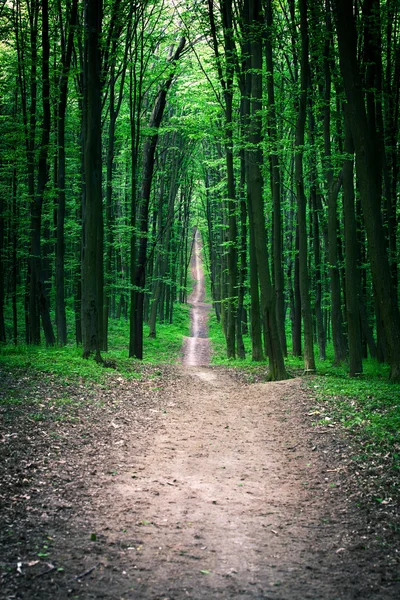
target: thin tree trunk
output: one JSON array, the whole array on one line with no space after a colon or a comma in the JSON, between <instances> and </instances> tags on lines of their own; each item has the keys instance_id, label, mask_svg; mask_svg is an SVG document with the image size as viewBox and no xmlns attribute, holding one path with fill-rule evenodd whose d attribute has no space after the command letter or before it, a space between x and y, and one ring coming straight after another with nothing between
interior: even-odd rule
<instances>
[{"instance_id":1,"label":"thin tree trunk","mask_svg":"<svg viewBox=\"0 0 400 600\"><path fill-rule=\"evenodd\" d=\"M245 153L243 148L240 154L241 171L240 182L240 196L241 194L240 205L241 212L240 219L240 237L239 262L238 295L236 334L237 342L237 353L239 358L245 359L245 349L243 339L243 326L244 306L245 286L247 271L247 253L246 249L247 241L247 212L245 196L245 187L246 183L245 178Z\"/></svg>"},{"instance_id":2,"label":"thin tree trunk","mask_svg":"<svg viewBox=\"0 0 400 600\"><path fill-rule=\"evenodd\" d=\"M227 316L225 328L227 347L227 358L234 358L236 350L235 337L236 330L237 282L237 221L236 216L237 206L235 190L233 151L233 96L234 92L233 83L235 48L233 36L234 32L232 18L232 0L221 0L220 4L224 41L225 63L225 73L223 73L222 62L219 53L213 9L213 2L208 0L209 17L215 57L217 62L217 69L224 100L225 122L225 154L227 177L227 199L226 203L227 219L227 274L223 274L223 278L226 282L227 296L223 295Z\"/></svg>"},{"instance_id":3,"label":"thin tree trunk","mask_svg":"<svg viewBox=\"0 0 400 600\"><path fill-rule=\"evenodd\" d=\"M299 275L301 302L304 331L304 367L306 373L315 371L315 364L313 342L313 326L311 305L309 289L307 232L306 211L306 199L304 189L303 162L304 136L306 117L306 108L308 81L308 33L307 10L307 0L299 0L301 40L301 66L299 107L296 127L295 152L295 167L296 189L298 209L299 243Z\"/></svg>"},{"instance_id":4,"label":"thin tree trunk","mask_svg":"<svg viewBox=\"0 0 400 600\"><path fill-rule=\"evenodd\" d=\"M260 0L252 0L249 4L249 29L256 31L259 35L252 35L250 41L251 71L251 90L250 103L251 107L249 129L249 141L251 149L247 150L248 174L247 186L250 199L249 218L253 218L255 248L261 292L261 310L267 354L269 359L269 376L271 380L279 380L287 378L276 318L276 306L274 290L271 281L267 245L263 202L262 151L261 147L262 129L261 109L262 105L262 48L261 39L262 23L261 4Z\"/></svg>"},{"instance_id":5,"label":"thin tree trunk","mask_svg":"<svg viewBox=\"0 0 400 600\"><path fill-rule=\"evenodd\" d=\"M18 339L18 324L17 301L17 276L18 272L17 255L17 170L15 166L13 169L12 196L12 214L11 218L12 246L12 281L11 285L12 301L13 327L13 341L14 345L17 345Z\"/></svg>"},{"instance_id":6,"label":"thin tree trunk","mask_svg":"<svg viewBox=\"0 0 400 600\"><path fill-rule=\"evenodd\" d=\"M354 156L354 149L351 136L350 128L347 117L345 115L345 145L344 149L348 157L344 160L343 167L343 197L344 219L345 249L346 289L346 300L347 324L349 347L350 371L350 376L354 377L362 372L362 354L361 331L360 300L361 283L358 270L357 261L357 236L355 210L354 177L353 168Z\"/></svg>"},{"instance_id":7,"label":"thin tree trunk","mask_svg":"<svg viewBox=\"0 0 400 600\"><path fill-rule=\"evenodd\" d=\"M287 347L285 329L284 292L284 280L282 260L282 228L281 205L281 172L277 145L278 141L277 124L275 101L274 78L272 43L273 29L273 17L272 0L267 0L266 5L266 23L267 27L266 42L267 91L268 95L268 132L272 150L269 154L271 178L271 188L273 204L273 248L274 280L276 300L276 315L281 345L284 356L287 356Z\"/></svg>"},{"instance_id":8,"label":"thin tree trunk","mask_svg":"<svg viewBox=\"0 0 400 600\"><path fill-rule=\"evenodd\" d=\"M248 267L249 275L250 309L250 332L252 348L252 361L262 361L264 357L262 341L262 334L258 269L255 242L255 229L252 206L252 198L250 193L249 182L248 158L246 147L250 132L250 100L252 88L251 69L250 33L249 29L250 21L249 9L250 5L247 1L243 6L242 20L244 24L242 40L243 70L241 86L241 133L243 141L242 143L243 147L242 151L244 160L244 172L241 176L247 186L245 192L246 198L249 235L249 263Z\"/></svg>"},{"instance_id":9,"label":"thin tree trunk","mask_svg":"<svg viewBox=\"0 0 400 600\"><path fill-rule=\"evenodd\" d=\"M148 223L150 196L154 167L155 152L158 140L158 132L166 105L166 99L168 91L171 86L175 73L175 65L181 54L186 42L185 38L181 38L180 42L171 60L173 67L169 76L162 84L156 98L149 125L156 133L152 135L146 140L143 153L143 167L142 186L138 220L139 234L139 247L134 276L134 287L131 294L130 344L129 349L129 356L143 359L143 311L145 290Z\"/></svg>"},{"instance_id":10,"label":"thin tree trunk","mask_svg":"<svg viewBox=\"0 0 400 600\"><path fill-rule=\"evenodd\" d=\"M78 0L73 0L69 25L68 28L68 38L66 51L62 58L62 71L59 83L59 97L57 111L58 174L57 181L58 194L57 205L57 227L56 250L56 268L55 272L56 290L56 323L58 344L64 346L67 342L67 331L65 301L65 268L64 264L65 254L65 238L64 233L65 213L65 121L67 102L68 82L72 57L73 45L74 31L77 21L77 14Z\"/></svg>"},{"instance_id":11,"label":"thin tree trunk","mask_svg":"<svg viewBox=\"0 0 400 600\"><path fill-rule=\"evenodd\" d=\"M85 238L82 271L82 317L83 357L87 359L94 350L96 361L102 362L100 351L101 347L101 338L102 292L99 288L103 282L98 276L103 267L102 235L103 231L101 132L101 38L102 16L102 0L87 0L86 20L85 24L86 34L85 60L86 80L84 100L87 112L86 123L84 160L85 172L86 201L84 215Z\"/></svg>"},{"instance_id":12,"label":"thin tree trunk","mask_svg":"<svg viewBox=\"0 0 400 600\"><path fill-rule=\"evenodd\" d=\"M334 352L334 364L340 364L346 357L346 345L344 337L341 301L341 294L338 251L338 232L337 199L341 183L335 182L332 161L331 138L331 64L331 22L329 9L327 5L325 17L327 34L325 38L324 53L324 104L323 119L325 174L327 185L328 207L328 255L331 299L332 321L332 333Z\"/></svg>"},{"instance_id":13,"label":"thin tree trunk","mask_svg":"<svg viewBox=\"0 0 400 600\"><path fill-rule=\"evenodd\" d=\"M106 246L105 279L104 278L105 288L103 314L103 350L107 351L108 347L108 322L110 314L110 302L111 290L112 268L113 235L112 210L113 178L115 143L115 127L116 123L115 96L115 66L113 62L110 72L109 99L109 119L108 140L106 164Z\"/></svg>"},{"instance_id":14,"label":"thin tree trunk","mask_svg":"<svg viewBox=\"0 0 400 600\"><path fill-rule=\"evenodd\" d=\"M302 330L302 310L300 286L300 272L299 249L299 230L298 219L296 219L295 238L295 248L294 271L294 312L293 335L293 355L299 357L302 355L302 338L301 334Z\"/></svg>"},{"instance_id":15,"label":"thin tree trunk","mask_svg":"<svg viewBox=\"0 0 400 600\"><path fill-rule=\"evenodd\" d=\"M0 342L6 342L6 335L4 314L5 294L5 270L4 268L6 260L4 233L4 207L3 198L0 194ZM1 168L3 166L0 161Z\"/></svg>"},{"instance_id":16,"label":"thin tree trunk","mask_svg":"<svg viewBox=\"0 0 400 600\"><path fill-rule=\"evenodd\" d=\"M50 52L49 39L48 0L42 0L42 80L43 84L42 91L43 115L42 133L38 167L37 188L31 208L31 249L32 253L31 264L31 277L30 304L34 322L36 319L36 314L40 313L47 346L52 346L56 342L50 317L49 299L47 295L42 261L41 240L42 211L45 189L49 179L48 150L50 139L50 91L49 68L49 56ZM39 340L37 337L32 339L37 344Z\"/></svg>"}]
</instances>

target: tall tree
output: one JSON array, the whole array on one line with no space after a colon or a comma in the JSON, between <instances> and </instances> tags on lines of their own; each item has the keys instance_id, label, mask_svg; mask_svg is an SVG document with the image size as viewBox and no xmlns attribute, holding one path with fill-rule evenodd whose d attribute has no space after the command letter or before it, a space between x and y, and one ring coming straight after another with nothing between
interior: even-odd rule
<instances>
[{"instance_id":1,"label":"tall tree","mask_svg":"<svg viewBox=\"0 0 400 600\"><path fill-rule=\"evenodd\" d=\"M345 119L345 151L347 155L343 164L343 197L344 219L345 249L346 287L346 302L350 368L350 376L354 377L362 372L361 318L360 305L361 282L357 262L357 228L355 212L354 171L353 167L354 159L354 148L348 119L346 114Z\"/></svg>"},{"instance_id":2,"label":"tall tree","mask_svg":"<svg viewBox=\"0 0 400 600\"><path fill-rule=\"evenodd\" d=\"M39 332L36 327L37 321L36 315L40 314L47 345L54 345L55 339L50 314L49 300L46 287L45 276L42 259L41 239L42 211L45 191L49 178L48 152L50 139L51 118L49 62L50 58L49 21L48 0L43 0L41 5L42 23L42 94L43 116L42 131L38 164L37 184L36 191L31 207L31 250L30 273L30 322L33 343L39 343L40 339Z\"/></svg>"},{"instance_id":3,"label":"tall tree","mask_svg":"<svg viewBox=\"0 0 400 600\"><path fill-rule=\"evenodd\" d=\"M273 207L273 270L276 300L276 314L282 350L285 356L287 355L287 349L285 329L284 296L284 283L282 257L282 229L281 206L281 170L277 145L278 141L277 120L275 98L274 69L273 52L273 5L272 0L267 0L265 12L266 16L266 55L268 108L267 129L271 148L269 153L270 169L270 176Z\"/></svg>"},{"instance_id":4,"label":"tall tree","mask_svg":"<svg viewBox=\"0 0 400 600\"><path fill-rule=\"evenodd\" d=\"M240 152L241 166L241 182L244 206L241 210L242 214L246 209L248 217L249 241L248 255L249 259L248 269L249 273L250 313L250 330L252 350L252 361L263 361L262 331L260 301L258 268L255 244L255 226L251 211L251 197L249 193L248 176L248 160L247 149L249 134L251 106L250 102L252 81L251 76L251 64L250 41L251 40L249 3L244 2L241 10L242 32L242 42L241 46L242 64L242 70L240 82L241 102L240 106L242 147Z\"/></svg>"},{"instance_id":5,"label":"tall tree","mask_svg":"<svg viewBox=\"0 0 400 600\"><path fill-rule=\"evenodd\" d=\"M102 83L101 79L102 67L101 61L103 4L101 0L87 0L85 15L85 65L86 77L84 93L84 98L86 114L86 123L84 157L86 199L83 216L85 225L82 272L82 315L83 357L87 359L94 350L96 360L101 362L101 331L102 301L103 293L102 286L103 282L98 273L103 271L103 222L102 199L101 112L101 99Z\"/></svg>"},{"instance_id":6,"label":"tall tree","mask_svg":"<svg viewBox=\"0 0 400 600\"><path fill-rule=\"evenodd\" d=\"M336 365L345 359L347 349L344 337L342 312L338 249L338 229L337 200L342 181L342 173L335 181L332 157L331 138L331 77L333 48L331 48L331 39L332 33L330 7L330 0L325 0L326 8L325 13L326 33L323 52L324 62L324 97L323 122L324 144L324 163L327 186L328 210L328 249L331 303L332 336L334 351L334 358Z\"/></svg>"},{"instance_id":7,"label":"tall tree","mask_svg":"<svg viewBox=\"0 0 400 600\"><path fill-rule=\"evenodd\" d=\"M309 285L307 229L306 214L306 200L304 188L303 161L306 115L309 64L308 60L309 44L308 33L307 0L299 0L300 27L301 39L300 94L296 127L295 150L295 170L298 216L299 238L299 277L304 333L304 367L306 372L315 372L315 364L313 342L313 327Z\"/></svg>"},{"instance_id":8,"label":"tall tree","mask_svg":"<svg viewBox=\"0 0 400 600\"><path fill-rule=\"evenodd\" d=\"M389 347L391 371L390 376L393 381L400 381L400 317L396 292L393 288L389 262L385 244L385 234L382 221L379 161L376 153L380 151L373 142L372 132L369 127L363 94L363 89L357 57L357 34L352 3L345 0L336 0L335 11L339 44L340 62L349 111L349 121L356 154L356 167L365 226L368 238L368 249L374 286Z\"/></svg>"},{"instance_id":9,"label":"tall tree","mask_svg":"<svg viewBox=\"0 0 400 600\"><path fill-rule=\"evenodd\" d=\"M224 44L224 61L219 51L214 11L214 0L208 0L209 17L213 47L217 65L218 75L222 91L225 121L225 150L227 181L227 199L226 203L227 217L227 299L226 303L227 307L226 339L227 343L227 358L235 358L236 350L236 309L237 303L236 299L237 293L237 220L236 216L237 208L234 171L233 138L233 112L234 78L235 64L237 63L232 16L232 0L221 0L220 4Z\"/></svg>"},{"instance_id":10,"label":"tall tree","mask_svg":"<svg viewBox=\"0 0 400 600\"><path fill-rule=\"evenodd\" d=\"M132 280L130 322L130 335L129 356L143 359L143 314L146 274L147 247L149 223L149 206L155 159L155 153L159 134L159 130L166 105L167 95L175 76L177 62L181 56L186 40L183 36L174 52L172 48L170 60L172 67L168 77L161 84L155 100L148 128L155 132L146 139L143 154L143 164L142 185L138 211L139 246L136 264L132 264Z\"/></svg>"},{"instance_id":11,"label":"tall tree","mask_svg":"<svg viewBox=\"0 0 400 600\"><path fill-rule=\"evenodd\" d=\"M55 275L56 281L56 322L58 343L64 346L67 342L67 331L65 299L65 214L66 194L65 190L66 182L65 126L68 92L68 86L73 48L74 32L77 22L78 0L73 0L65 31L61 31L62 43L61 71L59 82L59 92L57 111L57 130L58 164L57 185L58 189L57 208L56 263ZM62 13L61 2L59 0L58 9L61 16Z\"/></svg>"},{"instance_id":12,"label":"tall tree","mask_svg":"<svg viewBox=\"0 0 400 600\"><path fill-rule=\"evenodd\" d=\"M249 219L253 219L255 249L260 285L262 319L266 344L266 350L269 360L270 379L275 380L285 379L287 375L284 363L276 317L276 305L275 296L271 280L265 226L265 219L263 201L263 184L262 167L263 159L261 141L262 143L262 118L261 114L262 100L262 40L263 18L260 0L250 0L249 5L249 24L251 68L250 118L247 157L247 183L249 207Z\"/></svg>"}]
</instances>

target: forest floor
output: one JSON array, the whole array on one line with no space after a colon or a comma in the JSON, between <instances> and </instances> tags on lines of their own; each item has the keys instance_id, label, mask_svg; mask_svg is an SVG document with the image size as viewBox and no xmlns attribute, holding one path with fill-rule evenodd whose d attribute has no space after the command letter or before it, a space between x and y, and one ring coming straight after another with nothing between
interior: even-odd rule
<instances>
[{"instance_id":1,"label":"forest floor","mask_svg":"<svg viewBox=\"0 0 400 600\"><path fill-rule=\"evenodd\" d=\"M152 600L211 599L389 599L400 598L399 537L395 526L397 511L394 501L373 505L360 501L363 487L372 485L367 470L357 473L348 457L352 441L334 427L312 425L313 400L300 378L274 383L249 383L244 375L230 369L208 366L209 355L203 287L197 284L192 297L192 335L185 340L182 364L142 368L143 380L129 380L113 372L106 386L65 385L24 373L2 373L1 391L16 396L42 398L42 414L49 417L35 421L27 403L15 405L0 423L0 446L2 462L0 496L1 506L0 597L8 599L134 599ZM202 281L201 262L194 260L192 267L195 279Z\"/></svg>"}]
</instances>

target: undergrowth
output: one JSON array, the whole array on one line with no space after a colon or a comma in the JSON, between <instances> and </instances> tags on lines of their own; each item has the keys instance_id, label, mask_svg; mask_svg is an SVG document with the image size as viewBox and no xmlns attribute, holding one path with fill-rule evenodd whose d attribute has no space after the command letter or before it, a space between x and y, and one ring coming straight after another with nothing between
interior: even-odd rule
<instances>
[{"instance_id":1,"label":"undergrowth","mask_svg":"<svg viewBox=\"0 0 400 600\"><path fill-rule=\"evenodd\" d=\"M148 338L148 326L144 327L144 361L128 358L129 338L129 322L124 319L119 320L109 319L109 352L102 352L102 357L107 360L121 375L131 378L140 378L147 365L166 364L176 362L179 358L182 347L182 338L189 332L189 307L176 304L174 312L174 324L157 324L157 338ZM106 383L111 370L102 368L91 357L87 360L82 360L82 349L71 343L64 347L54 347L18 345L5 344L0 347L0 370L16 370L20 372L33 372L54 375L69 382L78 380L86 382Z\"/></svg>"}]
</instances>

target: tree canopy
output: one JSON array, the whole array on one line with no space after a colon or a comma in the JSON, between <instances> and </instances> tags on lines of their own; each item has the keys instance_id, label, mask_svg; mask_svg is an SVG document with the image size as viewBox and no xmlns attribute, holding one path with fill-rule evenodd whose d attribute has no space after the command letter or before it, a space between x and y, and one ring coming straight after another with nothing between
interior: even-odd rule
<instances>
[{"instance_id":1,"label":"tree canopy","mask_svg":"<svg viewBox=\"0 0 400 600\"><path fill-rule=\"evenodd\" d=\"M390 365L390 379L400 381L399 248L399 188L400 6L396 0L317 0L210 0L206 2L173 0L1 0L0 11L0 342L19 344L82 344L83 356L103 361L102 353L113 348L109 320L121 320L130 332L126 350L130 357L142 359L144 324L153 338L160 322L173 323L175 303L185 303L190 285L188 270L195 227L202 232L212 306L225 334L228 358L251 356L256 361L268 358L270 379L286 378L285 355L303 356L305 373L315 372L315 353L325 360L327 344L332 343L335 363L348 361L350 376L358 376L367 355Z\"/></svg>"}]
</instances>

